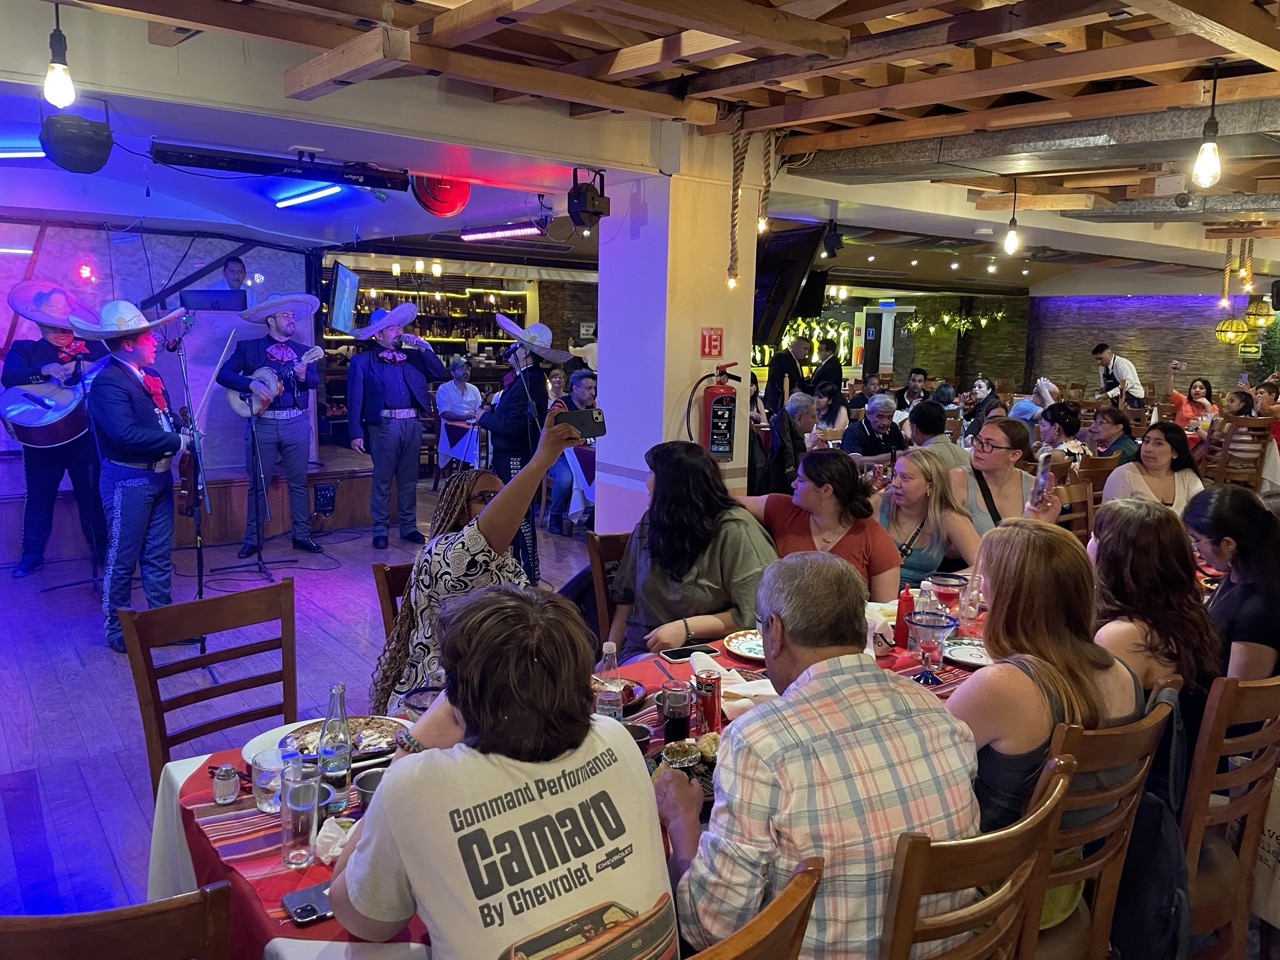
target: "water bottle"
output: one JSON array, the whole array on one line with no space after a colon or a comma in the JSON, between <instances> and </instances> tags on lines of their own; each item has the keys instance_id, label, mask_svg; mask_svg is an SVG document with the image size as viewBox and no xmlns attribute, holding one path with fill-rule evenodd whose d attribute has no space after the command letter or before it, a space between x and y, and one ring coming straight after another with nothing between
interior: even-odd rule
<instances>
[{"instance_id":1,"label":"water bottle","mask_svg":"<svg viewBox=\"0 0 1280 960\"><path fill-rule=\"evenodd\" d=\"M622 682L619 676L616 648L616 643L607 640L603 645L603 653L600 670L598 675L601 681L595 703L595 713L603 717L608 717L618 721L623 720L623 705Z\"/></svg>"},{"instance_id":2,"label":"water bottle","mask_svg":"<svg viewBox=\"0 0 1280 960\"><path fill-rule=\"evenodd\" d=\"M345 704L345 684L336 682L331 684L329 703L317 750L319 764L324 782L333 788L333 797L329 805L329 814L340 814L347 806L351 775L352 739Z\"/></svg>"}]
</instances>

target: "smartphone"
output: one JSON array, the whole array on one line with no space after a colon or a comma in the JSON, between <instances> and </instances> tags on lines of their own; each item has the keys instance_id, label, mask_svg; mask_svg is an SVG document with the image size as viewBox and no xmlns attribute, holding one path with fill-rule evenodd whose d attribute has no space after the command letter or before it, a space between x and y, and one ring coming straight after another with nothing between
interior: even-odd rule
<instances>
[{"instance_id":1,"label":"smartphone","mask_svg":"<svg viewBox=\"0 0 1280 960\"><path fill-rule=\"evenodd\" d=\"M606 429L603 412L598 408L592 408L560 412L556 416L554 423L569 423L576 427L583 439L592 439L605 435Z\"/></svg>"},{"instance_id":2,"label":"smartphone","mask_svg":"<svg viewBox=\"0 0 1280 960\"><path fill-rule=\"evenodd\" d=\"M334 916L328 898L330 881L326 881L286 894L281 899L281 905L295 924L299 926L305 926Z\"/></svg>"},{"instance_id":3,"label":"smartphone","mask_svg":"<svg viewBox=\"0 0 1280 960\"><path fill-rule=\"evenodd\" d=\"M710 656L715 657L720 655L720 651L712 645L706 644L699 644L661 651L660 656L670 662L683 662L689 660L696 651Z\"/></svg>"},{"instance_id":4,"label":"smartphone","mask_svg":"<svg viewBox=\"0 0 1280 960\"><path fill-rule=\"evenodd\" d=\"M1052 448L1046 448L1039 453L1034 487L1031 499L1033 505L1038 506L1043 500L1047 492L1051 475L1051 465L1053 452Z\"/></svg>"}]
</instances>

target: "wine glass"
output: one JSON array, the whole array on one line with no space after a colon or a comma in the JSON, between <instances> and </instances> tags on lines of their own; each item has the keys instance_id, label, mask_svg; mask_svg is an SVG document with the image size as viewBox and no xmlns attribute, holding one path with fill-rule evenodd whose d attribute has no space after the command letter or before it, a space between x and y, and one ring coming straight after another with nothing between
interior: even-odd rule
<instances>
[{"instance_id":1,"label":"wine glass","mask_svg":"<svg viewBox=\"0 0 1280 960\"><path fill-rule=\"evenodd\" d=\"M928 686L939 685L943 682L937 675L933 655L939 651L944 640L958 625L959 621L956 617L943 613L914 611L905 617L911 635L920 648L923 671L912 678L915 682Z\"/></svg>"},{"instance_id":2,"label":"wine glass","mask_svg":"<svg viewBox=\"0 0 1280 960\"><path fill-rule=\"evenodd\" d=\"M934 595L946 611L954 614L958 609L962 592L967 585L969 579L963 575L942 573L932 573L924 581L924 585L930 586Z\"/></svg>"},{"instance_id":3,"label":"wine glass","mask_svg":"<svg viewBox=\"0 0 1280 960\"><path fill-rule=\"evenodd\" d=\"M981 575L973 574L961 595L958 610L961 625L960 632L962 636L982 639L982 622L985 617L987 610L983 579Z\"/></svg>"}]
</instances>

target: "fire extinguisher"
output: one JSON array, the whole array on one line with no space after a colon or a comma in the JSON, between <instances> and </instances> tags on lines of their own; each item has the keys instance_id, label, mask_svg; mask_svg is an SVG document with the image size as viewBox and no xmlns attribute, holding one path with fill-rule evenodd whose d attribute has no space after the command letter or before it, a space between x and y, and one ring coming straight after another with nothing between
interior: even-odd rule
<instances>
[{"instance_id":1,"label":"fire extinguisher","mask_svg":"<svg viewBox=\"0 0 1280 960\"><path fill-rule=\"evenodd\" d=\"M732 362L718 365L714 374L707 374L697 381L690 393L686 409L686 430L689 440L693 439L690 421L693 398L699 386L706 381L714 378L718 381L705 389L702 398L702 428L699 440L716 462L728 462L733 459L734 431L736 416L736 389L729 385L728 381L742 383L742 378L727 371L738 363Z\"/></svg>"}]
</instances>

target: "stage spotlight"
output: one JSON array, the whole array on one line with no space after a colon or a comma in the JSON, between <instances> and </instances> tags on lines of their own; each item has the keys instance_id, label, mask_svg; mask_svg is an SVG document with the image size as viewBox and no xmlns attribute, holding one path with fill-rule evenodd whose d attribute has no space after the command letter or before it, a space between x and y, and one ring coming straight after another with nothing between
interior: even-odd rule
<instances>
[{"instance_id":1,"label":"stage spotlight","mask_svg":"<svg viewBox=\"0 0 1280 960\"><path fill-rule=\"evenodd\" d=\"M598 224L599 220L610 215L610 200L604 193L604 171L581 168L573 168L573 185L567 195L568 214L574 225L581 228L591 228ZM591 175L589 179L579 182L579 172Z\"/></svg>"}]
</instances>

